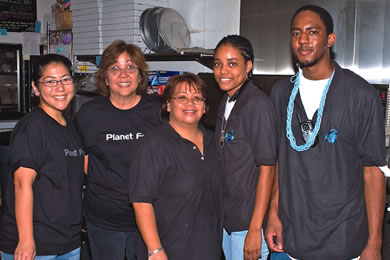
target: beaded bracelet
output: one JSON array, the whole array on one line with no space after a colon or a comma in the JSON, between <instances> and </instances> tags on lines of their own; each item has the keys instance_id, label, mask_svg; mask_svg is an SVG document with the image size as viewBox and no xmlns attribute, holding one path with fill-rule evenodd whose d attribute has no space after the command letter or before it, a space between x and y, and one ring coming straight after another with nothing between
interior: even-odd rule
<instances>
[{"instance_id":1,"label":"beaded bracelet","mask_svg":"<svg viewBox=\"0 0 390 260\"><path fill-rule=\"evenodd\" d=\"M159 252L159 251L163 251L165 249L161 247L162 248L158 248L152 251L148 252L148 257L149 257Z\"/></svg>"}]
</instances>

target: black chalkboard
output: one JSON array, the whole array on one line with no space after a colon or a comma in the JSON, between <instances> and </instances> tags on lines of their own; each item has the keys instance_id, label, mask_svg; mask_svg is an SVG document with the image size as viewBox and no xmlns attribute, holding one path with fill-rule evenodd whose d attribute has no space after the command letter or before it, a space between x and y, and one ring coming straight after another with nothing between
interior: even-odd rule
<instances>
[{"instance_id":1,"label":"black chalkboard","mask_svg":"<svg viewBox=\"0 0 390 260\"><path fill-rule=\"evenodd\" d=\"M6 29L10 32L15 32L34 31L35 26L35 22L37 18L36 5L36 0L0 0L0 29Z\"/></svg>"}]
</instances>

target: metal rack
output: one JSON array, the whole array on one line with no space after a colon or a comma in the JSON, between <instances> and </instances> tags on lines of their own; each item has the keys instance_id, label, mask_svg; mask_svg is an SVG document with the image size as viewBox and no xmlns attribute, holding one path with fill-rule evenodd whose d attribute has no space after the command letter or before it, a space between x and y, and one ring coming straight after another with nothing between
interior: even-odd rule
<instances>
[{"instance_id":1,"label":"metal rack","mask_svg":"<svg viewBox=\"0 0 390 260\"><path fill-rule=\"evenodd\" d=\"M213 54L196 52L183 52L179 53L155 53L145 54L145 57L146 61L195 61L205 66L210 69L214 68L213 67ZM96 64L96 57L100 55L94 56L96 55L78 55L77 58L78 61L85 61L90 62L94 64Z\"/></svg>"}]
</instances>

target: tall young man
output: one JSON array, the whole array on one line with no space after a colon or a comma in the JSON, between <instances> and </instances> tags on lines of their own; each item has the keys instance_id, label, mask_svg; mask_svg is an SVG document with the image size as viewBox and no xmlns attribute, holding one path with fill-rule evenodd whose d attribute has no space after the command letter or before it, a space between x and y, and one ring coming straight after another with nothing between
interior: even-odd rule
<instances>
[{"instance_id":1,"label":"tall young man","mask_svg":"<svg viewBox=\"0 0 390 260\"><path fill-rule=\"evenodd\" d=\"M276 108L280 125L280 136L277 179L275 183L271 203L266 238L271 251L287 253L291 259L302 259L321 260L325 259L340 260L350 259L371 260L380 259L381 239L381 231L384 209L385 185L385 177L378 167L386 164L384 121L379 98L374 88L363 79L351 71L343 69L335 62L331 60L330 51L336 40L332 18L328 12L319 6L310 5L302 7L295 12L291 24L291 49L299 67L298 73L290 80L282 80L274 85L271 96Z\"/></svg>"}]
</instances>

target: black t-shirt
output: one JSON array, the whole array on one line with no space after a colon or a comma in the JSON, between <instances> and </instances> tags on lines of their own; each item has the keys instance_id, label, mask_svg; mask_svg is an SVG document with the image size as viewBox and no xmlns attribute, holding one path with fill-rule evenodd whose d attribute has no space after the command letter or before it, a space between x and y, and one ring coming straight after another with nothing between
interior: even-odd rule
<instances>
[{"instance_id":1,"label":"black t-shirt","mask_svg":"<svg viewBox=\"0 0 390 260\"><path fill-rule=\"evenodd\" d=\"M118 109L112 105L108 97L100 96L82 106L82 107L76 115L76 125L82 139L88 159L87 187L85 192L83 212L87 222L109 230L120 231L136 231L136 226L134 212L128 201L128 179L132 172L132 167L129 162L134 155L135 149L139 142L145 136L147 131L151 130L159 124L159 113L161 101L157 98L149 95L143 95L137 105L130 109L126 110L122 110Z\"/></svg>"},{"instance_id":2,"label":"black t-shirt","mask_svg":"<svg viewBox=\"0 0 390 260\"><path fill-rule=\"evenodd\" d=\"M189 259L200 260L213 260L220 259L222 230L222 195L218 162L213 134L202 128L204 136L204 155L202 155L196 145L180 136L170 125L166 120L163 125L145 139L133 159L132 166L132 173L129 183L129 202L145 202L153 204L160 239L169 259L176 260ZM139 259L147 259L145 245L140 241L137 255Z\"/></svg>"},{"instance_id":3,"label":"black t-shirt","mask_svg":"<svg viewBox=\"0 0 390 260\"><path fill-rule=\"evenodd\" d=\"M271 96L276 108L280 123L280 141L278 162L279 174L279 214L283 223L284 250L294 258L322 260L329 259L340 260L351 259L359 256L367 242L368 232L364 196L363 166L379 166L386 165L386 157L384 131L384 120L378 95L374 88L359 76L348 70L343 70L335 62L335 73L326 98L324 110L318 137L318 144L303 152L296 152L290 145L286 135L286 114L289 98L293 85L288 79L277 82L272 89ZM302 121L308 120L301 100L298 94L295 100L292 118L292 129L297 145L303 145L304 141L300 129L297 113L299 113ZM336 140L328 137L336 130L338 134ZM317 114L313 119L315 123Z\"/></svg>"},{"instance_id":4,"label":"black t-shirt","mask_svg":"<svg viewBox=\"0 0 390 260\"><path fill-rule=\"evenodd\" d=\"M15 217L14 179L13 174L18 168L23 167L35 170L37 175L33 185L33 231L37 255L64 254L81 246L80 236L82 216L81 207L84 153L75 131L72 121L68 120L66 126L61 125L47 114L38 106L18 122L13 131L10 142L10 170L3 208L3 215L1 229L0 250L9 254L13 254L18 242L18 236Z\"/></svg>"},{"instance_id":5,"label":"black t-shirt","mask_svg":"<svg viewBox=\"0 0 390 260\"><path fill-rule=\"evenodd\" d=\"M255 203L256 191L260 165L275 165L277 152L277 141L276 118L275 110L268 96L250 80L241 92L226 123L224 119L225 106L227 98L226 93L220 104L217 116L215 135L215 139L221 160L224 201L224 228L229 232L248 230ZM224 133L229 136L225 140L222 149L220 145L221 129L226 126Z\"/></svg>"}]
</instances>

